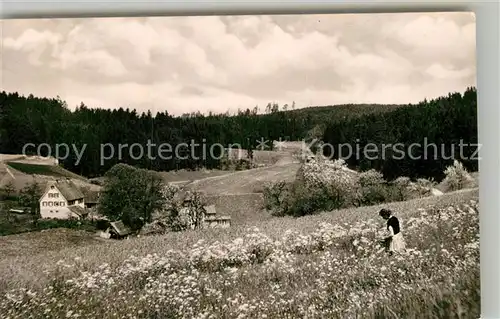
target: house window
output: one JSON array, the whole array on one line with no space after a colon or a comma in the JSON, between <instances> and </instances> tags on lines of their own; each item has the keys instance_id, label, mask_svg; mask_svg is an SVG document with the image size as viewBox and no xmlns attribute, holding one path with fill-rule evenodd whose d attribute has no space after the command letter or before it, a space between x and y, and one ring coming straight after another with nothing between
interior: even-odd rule
<instances>
[{"instance_id":1,"label":"house window","mask_svg":"<svg viewBox=\"0 0 500 319\"><path fill-rule=\"evenodd\" d=\"M47 206L47 202L42 202L42 206L46 207Z\"/></svg>"},{"instance_id":2,"label":"house window","mask_svg":"<svg viewBox=\"0 0 500 319\"><path fill-rule=\"evenodd\" d=\"M60 206L65 206L65 202L63 201L61 201L60 204Z\"/></svg>"},{"instance_id":3,"label":"house window","mask_svg":"<svg viewBox=\"0 0 500 319\"><path fill-rule=\"evenodd\" d=\"M50 207L53 206L53 202L48 202L48 206Z\"/></svg>"},{"instance_id":4,"label":"house window","mask_svg":"<svg viewBox=\"0 0 500 319\"><path fill-rule=\"evenodd\" d=\"M54 206L59 206L59 202L54 202Z\"/></svg>"}]
</instances>

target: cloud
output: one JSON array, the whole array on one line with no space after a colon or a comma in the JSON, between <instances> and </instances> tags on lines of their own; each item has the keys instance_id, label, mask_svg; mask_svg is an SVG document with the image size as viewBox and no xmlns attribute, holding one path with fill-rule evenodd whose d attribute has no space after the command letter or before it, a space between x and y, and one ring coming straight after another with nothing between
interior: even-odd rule
<instances>
[{"instance_id":1,"label":"cloud","mask_svg":"<svg viewBox=\"0 0 500 319\"><path fill-rule=\"evenodd\" d=\"M296 102L297 107L344 103L412 103L446 94L451 90L462 91L476 82L475 17L467 13L394 14L267 16L231 16L74 19L16 20L4 21L3 61L5 90L49 96L60 95L72 108L82 101L91 106L111 108L124 107L136 108L141 112L149 109L177 114L199 110L203 112L252 108L258 104L263 109L268 102L275 101L281 104Z\"/></svg>"},{"instance_id":2,"label":"cloud","mask_svg":"<svg viewBox=\"0 0 500 319\"><path fill-rule=\"evenodd\" d=\"M474 75L472 68L467 68L459 70L454 70L446 67L440 64L433 64L425 71L430 75L436 78L441 79L455 80L470 77Z\"/></svg>"},{"instance_id":3,"label":"cloud","mask_svg":"<svg viewBox=\"0 0 500 319\"><path fill-rule=\"evenodd\" d=\"M11 49L28 53L28 62L35 65L41 65L40 57L47 48L52 47L56 47L61 39L61 35L46 30L44 31L39 31L29 28L22 33L19 37L15 38L9 37L5 37L2 43L4 49Z\"/></svg>"}]
</instances>

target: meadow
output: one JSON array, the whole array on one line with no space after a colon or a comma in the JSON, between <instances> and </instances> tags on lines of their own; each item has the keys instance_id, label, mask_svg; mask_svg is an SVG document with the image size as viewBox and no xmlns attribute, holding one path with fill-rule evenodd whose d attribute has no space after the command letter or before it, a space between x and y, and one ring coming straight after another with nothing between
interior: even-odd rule
<instances>
[{"instance_id":1,"label":"meadow","mask_svg":"<svg viewBox=\"0 0 500 319\"><path fill-rule=\"evenodd\" d=\"M9 257L0 261L0 269L7 280L0 285L7 298L0 302L0 311L7 318L97 318L358 318L477 318L479 314L479 279L478 190L472 189L403 202L335 211L299 218L277 218L244 224L227 229L211 229L147 237L110 243L87 244L82 247L49 250ZM376 213L382 206L392 208L402 219L408 251L404 256L391 258L382 252L377 244L383 224Z\"/></svg>"}]
</instances>

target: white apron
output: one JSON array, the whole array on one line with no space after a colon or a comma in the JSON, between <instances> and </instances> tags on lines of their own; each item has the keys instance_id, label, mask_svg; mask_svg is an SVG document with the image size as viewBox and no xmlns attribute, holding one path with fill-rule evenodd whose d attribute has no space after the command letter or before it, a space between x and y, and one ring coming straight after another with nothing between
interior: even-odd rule
<instances>
[{"instance_id":1,"label":"white apron","mask_svg":"<svg viewBox=\"0 0 500 319\"><path fill-rule=\"evenodd\" d=\"M396 252L401 253L405 251L405 242L401 232L400 232L397 234L392 236L392 237L389 243L389 247L388 248L389 252Z\"/></svg>"}]
</instances>

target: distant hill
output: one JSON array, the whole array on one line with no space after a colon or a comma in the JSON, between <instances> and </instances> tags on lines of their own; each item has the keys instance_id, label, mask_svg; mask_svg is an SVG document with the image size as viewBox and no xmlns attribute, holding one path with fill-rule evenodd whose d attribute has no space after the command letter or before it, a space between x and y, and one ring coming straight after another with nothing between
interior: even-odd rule
<instances>
[{"instance_id":1,"label":"distant hill","mask_svg":"<svg viewBox=\"0 0 500 319\"><path fill-rule=\"evenodd\" d=\"M287 111L288 112L297 114L303 116L309 116L315 119L314 120L315 124L319 124L333 121L335 122L358 117L367 114L371 114L389 112L402 107L408 106L408 104L340 104L342 105L314 106Z\"/></svg>"}]
</instances>

